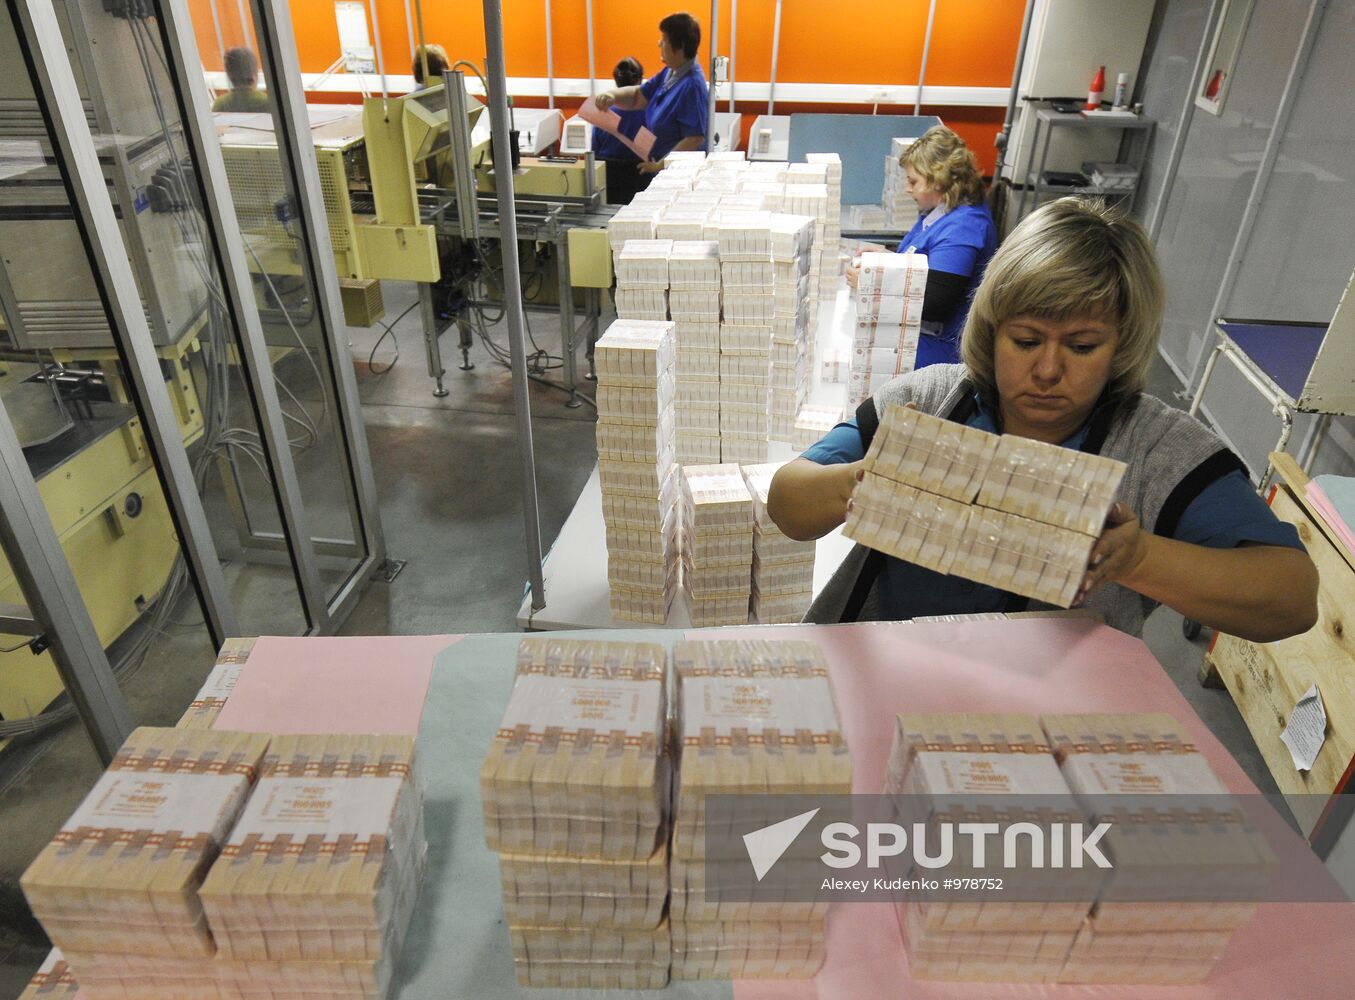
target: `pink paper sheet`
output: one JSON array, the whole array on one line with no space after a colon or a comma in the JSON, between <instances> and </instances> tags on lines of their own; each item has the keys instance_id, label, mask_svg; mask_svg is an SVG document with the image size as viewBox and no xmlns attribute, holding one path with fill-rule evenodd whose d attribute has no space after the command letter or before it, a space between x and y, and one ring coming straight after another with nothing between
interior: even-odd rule
<instances>
[{"instance_id":1,"label":"pink paper sheet","mask_svg":"<svg viewBox=\"0 0 1355 1000\"><path fill-rule=\"evenodd\" d=\"M854 764L854 792L881 792L896 712L1168 712L1184 724L1220 779L1233 793L1256 793L1255 786L1195 713L1142 642L1110 628L1086 622L1037 620L759 628L756 635L768 638L813 638L825 651ZM942 983L911 980L895 916L888 904L844 904L832 907L827 936L827 962L812 981L734 981L735 1000L856 1000L864 997L916 1000L1011 1000L1042 997L1111 1000L1237 998L1313 1000L1351 996L1355 973L1355 907L1345 904L1264 904L1254 922L1236 935L1224 959L1206 984L1191 987L1065 986ZM713 635L693 630L690 639Z\"/></svg>"},{"instance_id":2,"label":"pink paper sheet","mask_svg":"<svg viewBox=\"0 0 1355 1000\"><path fill-rule=\"evenodd\" d=\"M643 161L649 160L656 138L650 130L642 126L633 139L626 136L620 131L621 119L618 113L611 109L605 111L599 110L591 98L582 103L578 111L579 117L614 136L625 145Z\"/></svg>"},{"instance_id":3,"label":"pink paper sheet","mask_svg":"<svg viewBox=\"0 0 1355 1000\"><path fill-rule=\"evenodd\" d=\"M1355 535L1332 503L1322 487L1315 481L1309 481L1305 489L1309 501L1323 518L1334 533L1351 554L1355 554Z\"/></svg>"},{"instance_id":4,"label":"pink paper sheet","mask_svg":"<svg viewBox=\"0 0 1355 1000\"><path fill-rule=\"evenodd\" d=\"M417 734L434 662L439 652L462 638L457 635L362 637L261 637L252 650L236 686L213 728L255 732L299 734L336 733Z\"/></svg>"}]
</instances>

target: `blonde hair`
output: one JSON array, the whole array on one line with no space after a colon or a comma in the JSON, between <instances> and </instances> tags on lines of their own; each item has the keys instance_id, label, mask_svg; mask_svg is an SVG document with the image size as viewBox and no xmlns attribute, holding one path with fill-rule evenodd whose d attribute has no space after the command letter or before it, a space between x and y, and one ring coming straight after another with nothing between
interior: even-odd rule
<instances>
[{"instance_id":1,"label":"blonde hair","mask_svg":"<svg viewBox=\"0 0 1355 1000\"><path fill-rule=\"evenodd\" d=\"M1165 299L1164 284L1157 256L1147 234L1136 221L1095 198L1065 197L1032 212L1013 230L988 264L971 306L961 338L961 356L975 385L992 401L997 398L994 357L996 334L1001 324L1020 315L1056 320L1093 316L1113 324L1118 332L1107 391L1110 399L1118 402L1142 393L1159 338Z\"/></svg>"},{"instance_id":2,"label":"blonde hair","mask_svg":"<svg viewBox=\"0 0 1355 1000\"><path fill-rule=\"evenodd\" d=\"M962 204L977 205L984 200L983 181L974 155L961 137L945 126L934 126L906 148L900 156L900 166L911 167L922 177L928 188L941 194L948 210Z\"/></svg>"}]
</instances>

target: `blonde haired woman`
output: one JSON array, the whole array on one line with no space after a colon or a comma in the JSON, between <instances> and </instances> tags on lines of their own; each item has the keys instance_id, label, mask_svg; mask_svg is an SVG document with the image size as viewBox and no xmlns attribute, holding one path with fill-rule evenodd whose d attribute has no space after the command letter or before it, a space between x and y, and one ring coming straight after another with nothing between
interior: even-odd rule
<instances>
[{"instance_id":1,"label":"blonde haired woman","mask_svg":"<svg viewBox=\"0 0 1355 1000\"><path fill-rule=\"evenodd\" d=\"M996 229L984 199L983 184L974 155L958 135L944 126L935 126L910 145L899 158L908 179L908 191L918 206L919 219L899 243L898 252L916 252L928 255L929 270L916 368L959 361L959 340L972 296L997 245ZM848 282L855 286L856 268L848 270Z\"/></svg>"},{"instance_id":2,"label":"blonde haired woman","mask_svg":"<svg viewBox=\"0 0 1355 1000\"><path fill-rule=\"evenodd\" d=\"M1114 509L1091 555L1079 595L1114 627L1137 636L1154 606L1164 603L1191 619L1256 642L1269 642L1308 630L1316 622L1317 573L1293 526L1280 522L1254 491L1241 461L1209 430L1186 413L1142 392L1161 328L1165 290L1155 252L1140 225L1095 200L1064 198L1024 218L991 260L968 315L962 343L963 364L939 365L893 379L813 447L778 471L771 485L767 511L787 536L800 539L819 537L843 522L865 451L887 405L906 405L974 428L1038 440L1123 461L1128 466ZM809 621L896 620L932 615L1026 610L1026 599L856 546L810 610Z\"/></svg>"}]
</instances>

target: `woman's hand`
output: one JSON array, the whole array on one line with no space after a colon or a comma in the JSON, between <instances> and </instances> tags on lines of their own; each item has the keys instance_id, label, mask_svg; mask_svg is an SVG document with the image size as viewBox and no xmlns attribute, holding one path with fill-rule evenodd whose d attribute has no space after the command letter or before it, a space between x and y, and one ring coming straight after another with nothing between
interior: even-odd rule
<instances>
[{"instance_id":1,"label":"woman's hand","mask_svg":"<svg viewBox=\"0 0 1355 1000\"><path fill-rule=\"evenodd\" d=\"M601 111L605 111L612 107L616 102L616 94L610 91L604 91L596 96L594 100L596 107Z\"/></svg>"},{"instance_id":2,"label":"woman's hand","mask_svg":"<svg viewBox=\"0 0 1355 1000\"><path fill-rule=\"evenodd\" d=\"M845 272L847 283L851 289L857 289L859 279L861 260L859 256L856 256L851 259Z\"/></svg>"},{"instance_id":3,"label":"woman's hand","mask_svg":"<svg viewBox=\"0 0 1355 1000\"><path fill-rule=\"evenodd\" d=\"M642 174L656 174L665 168L665 162L661 160L656 162L652 161L642 161L638 167L638 171Z\"/></svg>"},{"instance_id":4,"label":"woman's hand","mask_svg":"<svg viewBox=\"0 0 1355 1000\"><path fill-rule=\"evenodd\" d=\"M1136 514L1124 502L1116 502L1108 515L1105 528L1093 548L1088 566L1074 604L1079 604L1103 585L1129 577L1143 562L1148 550L1148 535L1142 528Z\"/></svg>"}]
</instances>

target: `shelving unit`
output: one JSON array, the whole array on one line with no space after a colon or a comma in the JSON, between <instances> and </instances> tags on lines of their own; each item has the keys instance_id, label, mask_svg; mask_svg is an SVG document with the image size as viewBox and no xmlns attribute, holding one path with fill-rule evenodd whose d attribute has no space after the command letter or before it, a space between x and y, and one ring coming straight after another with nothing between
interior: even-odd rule
<instances>
[{"instance_id":1,"label":"shelving unit","mask_svg":"<svg viewBox=\"0 0 1355 1000\"><path fill-rule=\"evenodd\" d=\"M1038 206L1042 195L1055 192L1060 195L1077 194L1092 194L1113 197L1127 197L1132 210L1146 160L1148 143L1142 143L1134 164L1139 178L1131 188L1104 189L1093 185L1071 186L1049 183L1046 170L1050 147L1055 130L1061 128L1096 129L1115 129L1123 131L1140 131L1152 128L1155 124L1154 120L1143 117L1084 117L1080 112L1062 113L1043 107L1035 112L1036 119L1032 147L1039 152L1034 161L1035 169L1026 173L1016 208L1016 219L1022 218L1027 210L1027 201L1031 212Z\"/></svg>"}]
</instances>

